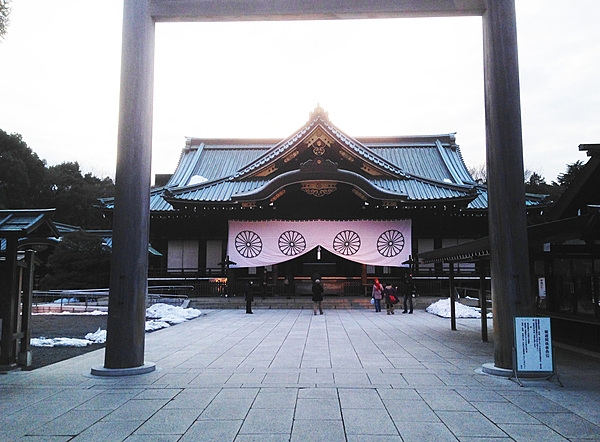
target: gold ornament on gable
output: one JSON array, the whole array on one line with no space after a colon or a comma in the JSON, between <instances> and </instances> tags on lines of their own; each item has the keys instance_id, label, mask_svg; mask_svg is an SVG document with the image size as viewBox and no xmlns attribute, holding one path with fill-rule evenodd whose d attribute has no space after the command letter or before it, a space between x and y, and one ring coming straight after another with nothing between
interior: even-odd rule
<instances>
[{"instance_id":1,"label":"gold ornament on gable","mask_svg":"<svg viewBox=\"0 0 600 442\"><path fill-rule=\"evenodd\" d=\"M314 154L320 156L324 155L326 147L330 147L333 143L333 140L320 128L319 128L313 132L307 140L306 144L308 148L312 148Z\"/></svg>"},{"instance_id":2,"label":"gold ornament on gable","mask_svg":"<svg viewBox=\"0 0 600 442\"><path fill-rule=\"evenodd\" d=\"M302 183L301 190L310 195L317 197L322 197L330 194L337 190L337 183L330 181L311 181Z\"/></svg>"}]
</instances>

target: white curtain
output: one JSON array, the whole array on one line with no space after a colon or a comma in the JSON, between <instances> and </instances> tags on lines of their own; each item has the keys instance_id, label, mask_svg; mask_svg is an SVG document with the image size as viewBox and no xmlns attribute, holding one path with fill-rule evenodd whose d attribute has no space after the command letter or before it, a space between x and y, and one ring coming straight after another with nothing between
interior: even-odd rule
<instances>
[{"instance_id":1,"label":"white curtain","mask_svg":"<svg viewBox=\"0 0 600 442\"><path fill-rule=\"evenodd\" d=\"M296 258L319 246L334 254L349 260L369 265L401 267L411 254L411 220L387 220L325 221L319 220L297 221L266 220L268 221L229 221L228 250L229 259L236 263L233 267L254 267L272 265Z\"/></svg>"}]
</instances>

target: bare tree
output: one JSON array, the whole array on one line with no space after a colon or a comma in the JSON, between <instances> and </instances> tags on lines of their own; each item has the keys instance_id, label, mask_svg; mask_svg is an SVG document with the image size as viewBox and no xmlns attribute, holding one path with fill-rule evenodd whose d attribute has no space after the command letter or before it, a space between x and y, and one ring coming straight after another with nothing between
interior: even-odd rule
<instances>
[{"instance_id":1,"label":"bare tree","mask_svg":"<svg viewBox=\"0 0 600 442\"><path fill-rule=\"evenodd\" d=\"M479 183L484 184L487 182L487 172L486 165L484 164L479 164L479 165L468 167L468 171L474 180Z\"/></svg>"},{"instance_id":2,"label":"bare tree","mask_svg":"<svg viewBox=\"0 0 600 442\"><path fill-rule=\"evenodd\" d=\"M10 8L9 4L11 0L0 0L0 39L3 39L5 34L6 34L9 22Z\"/></svg>"}]
</instances>

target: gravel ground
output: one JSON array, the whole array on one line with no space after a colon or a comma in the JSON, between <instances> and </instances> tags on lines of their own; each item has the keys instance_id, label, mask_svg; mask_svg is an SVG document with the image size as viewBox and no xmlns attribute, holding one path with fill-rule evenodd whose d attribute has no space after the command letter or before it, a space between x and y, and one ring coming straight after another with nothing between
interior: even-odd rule
<instances>
[{"instance_id":1,"label":"gravel ground","mask_svg":"<svg viewBox=\"0 0 600 442\"><path fill-rule=\"evenodd\" d=\"M42 337L49 338L58 338L63 337L84 339L86 334L95 332L100 328L106 331L107 323L107 315L32 315L31 324L31 338L38 338ZM32 355L32 366L27 368L22 368L25 370L32 370L99 349L104 348L105 344L93 344L85 347L31 347Z\"/></svg>"}]
</instances>

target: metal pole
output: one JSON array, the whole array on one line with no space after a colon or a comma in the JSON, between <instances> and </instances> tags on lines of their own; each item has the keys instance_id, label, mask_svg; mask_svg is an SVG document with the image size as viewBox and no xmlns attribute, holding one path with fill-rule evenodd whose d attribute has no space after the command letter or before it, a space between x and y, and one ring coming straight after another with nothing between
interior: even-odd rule
<instances>
[{"instance_id":1,"label":"metal pole","mask_svg":"<svg viewBox=\"0 0 600 442\"><path fill-rule=\"evenodd\" d=\"M494 363L497 368L512 369L513 326L515 316L530 315L532 310L530 295L528 247L527 242L520 98L515 5L513 0L486 0L486 11L483 16L484 72L488 186L489 198L489 221L492 287L492 305L494 320Z\"/></svg>"}]
</instances>

